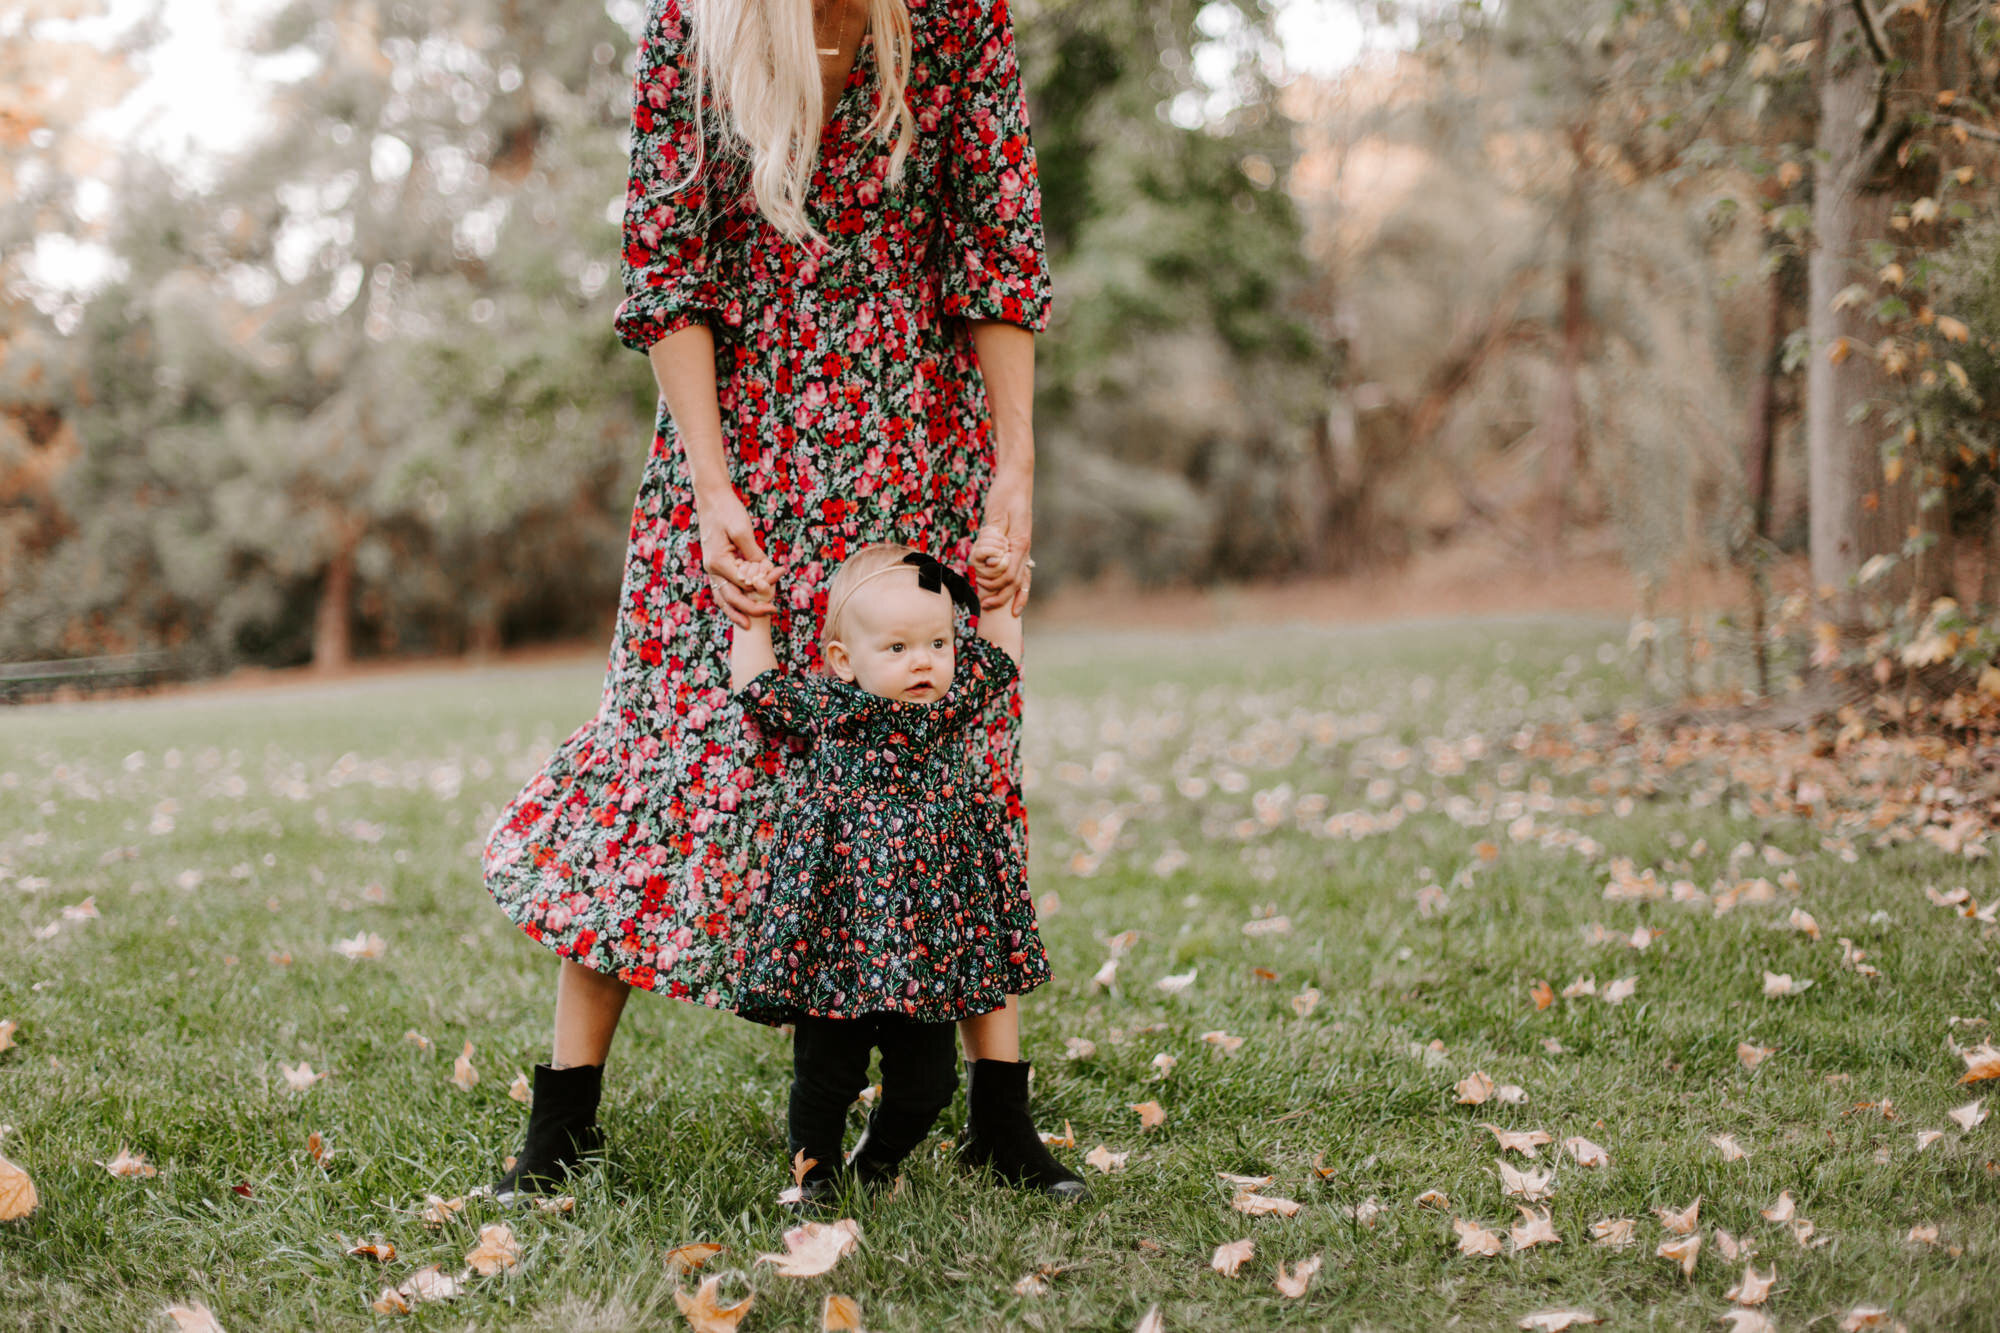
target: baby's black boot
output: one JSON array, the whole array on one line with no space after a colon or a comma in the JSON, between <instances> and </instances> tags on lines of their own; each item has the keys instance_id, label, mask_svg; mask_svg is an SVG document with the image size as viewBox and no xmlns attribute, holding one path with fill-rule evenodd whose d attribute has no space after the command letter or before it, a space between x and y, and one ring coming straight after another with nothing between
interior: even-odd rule
<instances>
[{"instance_id":1,"label":"baby's black boot","mask_svg":"<svg viewBox=\"0 0 2000 1333\"><path fill-rule=\"evenodd\" d=\"M989 1166L1005 1182L1065 1199L1086 1198L1090 1192L1082 1179L1052 1156L1034 1127L1028 1108L1028 1079L1031 1066L1026 1061L968 1060L968 1122L959 1150L960 1160L970 1166Z\"/></svg>"},{"instance_id":2,"label":"baby's black boot","mask_svg":"<svg viewBox=\"0 0 2000 1333\"><path fill-rule=\"evenodd\" d=\"M604 1138L595 1118L601 1095L603 1065L557 1066L539 1064L534 1067L529 1118L524 1144L511 1167L489 1188L493 1197L503 1205L526 1201L531 1196L555 1193L586 1158L601 1151Z\"/></svg>"}]
</instances>

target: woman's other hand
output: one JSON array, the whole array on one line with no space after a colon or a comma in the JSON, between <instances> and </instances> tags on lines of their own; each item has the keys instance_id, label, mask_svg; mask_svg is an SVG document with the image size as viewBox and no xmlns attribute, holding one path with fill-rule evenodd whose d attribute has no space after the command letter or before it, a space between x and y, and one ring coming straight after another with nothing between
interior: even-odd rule
<instances>
[{"instance_id":1,"label":"woman's other hand","mask_svg":"<svg viewBox=\"0 0 2000 1333\"><path fill-rule=\"evenodd\" d=\"M696 507L698 534L705 568L714 598L731 622L739 628L748 628L753 617L769 616L774 606L775 570L758 542L749 512L733 489L726 488L697 498Z\"/></svg>"}]
</instances>

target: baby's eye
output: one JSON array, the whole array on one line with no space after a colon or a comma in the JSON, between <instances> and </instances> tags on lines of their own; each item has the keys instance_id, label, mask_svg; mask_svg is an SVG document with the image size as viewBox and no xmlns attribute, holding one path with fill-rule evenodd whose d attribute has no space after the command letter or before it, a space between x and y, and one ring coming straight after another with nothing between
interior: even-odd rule
<instances>
[{"instance_id":1,"label":"baby's eye","mask_svg":"<svg viewBox=\"0 0 2000 1333\"><path fill-rule=\"evenodd\" d=\"M934 649L942 650L945 646L945 641L941 638L933 640L932 645Z\"/></svg>"},{"instance_id":2,"label":"baby's eye","mask_svg":"<svg viewBox=\"0 0 2000 1333\"><path fill-rule=\"evenodd\" d=\"M891 653L901 653L904 649L904 644L899 641L888 646Z\"/></svg>"}]
</instances>

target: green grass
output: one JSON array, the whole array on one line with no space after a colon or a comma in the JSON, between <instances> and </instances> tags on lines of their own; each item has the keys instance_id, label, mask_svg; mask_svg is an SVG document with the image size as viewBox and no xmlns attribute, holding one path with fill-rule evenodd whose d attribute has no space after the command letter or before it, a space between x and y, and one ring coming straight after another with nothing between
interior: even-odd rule
<instances>
[{"instance_id":1,"label":"green grass","mask_svg":"<svg viewBox=\"0 0 2000 1333\"><path fill-rule=\"evenodd\" d=\"M1196 635L1042 635L1031 645L1028 753L1036 893L1061 900L1042 925L1058 976L1024 1007L1040 1123L1132 1155L1085 1206L1059 1206L963 1178L926 1150L897 1199L858 1205L864 1243L828 1276L799 1282L750 1261L780 1246L787 1049L779 1033L679 1003L636 996L614 1051L604 1114L613 1149L569 1216L511 1215L524 1266L396 1321L368 1309L381 1287L428 1263L457 1271L489 1209L431 1231L416 1216L427 1192L453 1197L490 1178L524 1121L506 1085L546 1051L554 961L506 922L479 885L476 847L502 802L596 703L601 673L589 664L0 714L0 1016L21 1026L0 1064L0 1153L33 1173L40 1210L0 1229L0 1327L156 1329L169 1302L203 1300L228 1328L440 1327L594 1329L682 1327L660 1256L675 1244L719 1241L757 1299L744 1330L815 1327L827 1292L858 1296L869 1328L1129 1329L1157 1302L1170 1329L1506 1328L1530 1310L1580 1303L1620 1328L1712 1327L1740 1270L1715 1252L1714 1225L1757 1242L1779 1327L1831 1327L1856 1303L1886 1304L1913 1329L1990 1328L2000 1307L2000 1117L1963 1135L1944 1116L1968 1097L1949 1043L1979 1040L1995 1012L1995 961L1984 929L1927 903L1925 883L1990 890L1992 870L1911 845L1843 864L1804 823L1754 818L1740 788L1692 805L1695 778L1653 784L1629 753L1557 770L1514 751L1522 727L1611 713L1634 693L1614 625L1547 620ZM1455 1253L1452 1217L1511 1224L1482 1121L1594 1139L1613 1165L1585 1171L1560 1156L1551 1210L1563 1244L1481 1259ZM1658 867L1701 840L1685 876L1707 888L1740 842L1790 851L1824 941L1782 928L1790 902L1712 912L1602 899L1611 857ZM1650 1210L1699 1196L1705 1245L1692 1280L1652 1252L1664 1235ZM1270 1173L1297 1216L1245 1218L1216 1172ZM1530 983L1638 976L1634 999L1531 1005ZM1507 836L1522 803L1603 846L1596 859ZM1528 1090L1526 1106L1455 1106L1452 1085L1476 1068ZM1757 1214L1786 1188L1829 1243L1809 1250ZM1415 804L1397 826L1361 837L1327 835L1330 816ZM1326 1265L1303 1300L1282 1300L1272 1270L1320 1252ZM1586 941L1588 922L1628 932L1642 920L1666 931L1648 951ZM1640 1244L1615 1252L1589 1243L1591 1220L1635 1217ZM1214 1246L1249 1235L1258 1252L1234 1280L1209 1270ZM1111 992L1091 988L1110 936L1137 932ZM155 1179L116 1179L98 1166L128 1145L159 1166ZM329 946L365 930L388 940L381 960L348 962ZM381 1235L400 1251L386 1270L342 1253L347 1242ZM304 1060L332 1075L304 1094L287 1091L278 1065ZM1765 968L1817 983L1792 999L1762 998ZM483 1077L469 1094L446 1080L465 1040ZM1840 935L1869 951L1878 981L1840 968ZM1013 1283L1042 1264L1061 1267L1044 1296L1016 1296ZM92 894L102 917L35 935ZM1753 1075L1734 1056L1745 1038L1779 1050ZM1164 1105L1166 1125L1142 1135L1129 1102ZM1275 910L1290 933L1246 937L1243 923ZM1417 890L1444 885L1449 909L1425 918ZM1726 1131L1752 1151L1728 1163L1707 1139ZM1192 967L1197 981L1176 997L1152 983ZM1201 1041L1217 1028L1245 1039L1233 1057ZM1940 1226L1939 1246L1907 1242L1913 1224ZM1324 997L1303 1020L1290 1001L1309 986ZM1370 1228L1346 1211L1372 1197L1382 1209ZM1150 1081L1156 1052L1179 1058L1169 1079ZM323 1169L304 1149L315 1131L333 1153ZM1430 1188L1450 1196L1443 1213L1413 1203ZM1095 1042L1094 1056L1064 1059L1069 1037ZM1949 1131L1919 1154L1915 1130Z\"/></svg>"}]
</instances>

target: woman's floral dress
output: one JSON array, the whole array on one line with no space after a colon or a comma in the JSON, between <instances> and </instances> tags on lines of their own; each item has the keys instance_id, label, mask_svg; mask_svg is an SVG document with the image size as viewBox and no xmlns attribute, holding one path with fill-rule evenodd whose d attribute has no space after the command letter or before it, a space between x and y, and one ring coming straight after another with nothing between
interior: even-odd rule
<instances>
[{"instance_id":1,"label":"woman's floral dress","mask_svg":"<svg viewBox=\"0 0 2000 1333\"><path fill-rule=\"evenodd\" d=\"M731 476L783 581L772 633L780 662L792 675L817 670L825 580L853 546L895 540L965 568L994 464L989 411L966 320L992 318L1042 330L1050 307L1036 172L1005 0L908 0L915 41L906 96L918 129L900 184L888 182L889 143L862 137L877 98L872 35L865 38L822 141L807 211L827 243L809 248L783 240L752 205L745 171L720 144L721 108L708 107L706 165L697 183L674 194L696 148L685 20L677 0L652 0L637 65L631 176L623 225L626 297L614 321L622 342L638 350L697 320L714 330L718 397ZM664 402L634 508L615 636L599 707L499 814L483 850L485 885L516 924L557 953L637 986L712 1006L733 1007L745 955L744 914L765 888L757 856L770 845L783 788L801 779L789 750L750 725L728 686L728 625L705 580L688 469ZM961 738L1020 859L1027 849L1018 762L1019 684L997 693ZM1033 909L1024 887L994 909L1008 932L1033 931Z\"/></svg>"},{"instance_id":2,"label":"woman's floral dress","mask_svg":"<svg viewBox=\"0 0 2000 1333\"><path fill-rule=\"evenodd\" d=\"M1012 658L983 639L960 635L955 676L946 694L934 704L883 698L832 676L766 670L738 695L762 729L809 740L801 784L775 818L776 836L766 861L770 876L738 997L738 1013L765 1023L791 1022L802 1015L842 1019L887 1011L925 1022L951 1021L992 1011L1048 978L1047 958L1030 916L996 910L1001 903L1026 903L1023 871L992 789L968 763L964 734L994 698L1018 679Z\"/></svg>"}]
</instances>

